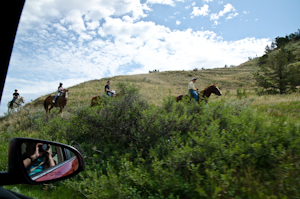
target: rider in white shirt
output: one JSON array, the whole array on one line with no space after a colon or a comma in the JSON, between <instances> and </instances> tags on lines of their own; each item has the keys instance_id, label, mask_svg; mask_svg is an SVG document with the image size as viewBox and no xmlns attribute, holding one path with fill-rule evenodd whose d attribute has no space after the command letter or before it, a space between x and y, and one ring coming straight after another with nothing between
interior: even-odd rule
<instances>
[{"instance_id":1,"label":"rider in white shirt","mask_svg":"<svg viewBox=\"0 0 300 199\"><path fill-rule=\"evenodd\" d=\"M196 86L194 84L197 79L198 78L193 78L191 82L189 83L188 88L189 93L192 95L196 102L198 99L198 95L196 91L199 89L194 87Z\"/></svg>"}]
</instances>

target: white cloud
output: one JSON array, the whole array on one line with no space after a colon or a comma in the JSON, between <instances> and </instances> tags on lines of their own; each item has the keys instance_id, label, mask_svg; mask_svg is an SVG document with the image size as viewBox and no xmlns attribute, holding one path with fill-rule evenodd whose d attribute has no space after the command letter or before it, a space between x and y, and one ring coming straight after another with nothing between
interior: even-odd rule
<instances>
[{"instance_id":1,"label":"white cloud","mask_svg":"<svg viewBox=\"0 0 300 199\"><path fill-rule=\"evenodd\" d=\"M249 12L245 11L243 11L243 14L249 14Z\"/></svg>"},{"instance_id":2,"label":"white cloud","mask_svg":"<svg viewBox=\"0 0 300 199\"><path fill-rule=\"evenodd\" d=\"M125 22L119 19L113 18L106 18L106 21L100 29L105 36L109 35L113 36L116 40L123 41L131 40L129 39L132 37L137 37L147 41L147 40L161 38L160 33L165 32L169 29L162 26L156 25L152 22L145 22L141 21L136 23L133 23Z\"/></svg>"},{"instance_id":3,"label":"white cloud","mask_svg":"<svg viewBox=\"0 0 300 199\"><path fill-rule=\"evenodd\" d=\"M218 1L218 4L223 4L225 2L222 1Z\"/></svg>"},{"instance_id":4,"label":"white cloud","mask_svg":"<svg viewBox=\"0 0 300 199\"><path fill-rule=\"evenodd\" d=\"M213 25L215 26L221 24L217 21L214 21Z\"/></svg>"},{"instance_id":5,"label":"white cloud","mask_svg":"<svg viewBox=\"0 0 300 199\"><path fill-rule=\"evenodd\" d=\"M181 24L181 22L177 20L176 19L176 24L179 25Z\"/></svg>"},{"instance_id":6,"label":"white cloud","mask_svg":"<svg viewBox=\"0 0 300 199\"><path fill-rule=\"evenodd\" d=\"M141 63L143 67L131 72L133 75L139 71L147 71L153 69L153 65L161 71L168 70L181 70L182 66L186 66L186 70L190 70L194 68L209 68L220 67L225 63L238 64L244 62L249 54L254 54L259 51L253 46L258 46L262 49L268 40L257 40L253 38L246 38L246 39L233 42L227 42L220 40L222 38L216 37L215 33L208 31L194 32L190 29L185 31L174 31L169 33L164 39L166 41L157 41L155 46L147 44L139 49L138 56L135 57L135 62ZM263 52L259 52L261 55Z\"/></svg>"},{"instance_id":7,"label":"white cloud","mask_svg":"<svg viewBox=\"0 0 300 199\"><path fill-rule=\"evenodd\" d=\"M193 7L193 9L192 14L191 12L192 17L199 16L204 16L208 15L209 11L210 13L209 7L206 3L204 6L199 9L199 7Z\"/></svg>"},{"instance_id":8,"label":"white cloud","mask_svg":"<svg viewBox=\"0 0 300 199\"><path fill-rule=\"evenodd\" d=\"M90 35L85 33L81 33L79 39L79 41L87 40L91 40L94 38Z\"/></svg>"},{"instance_id":9,"label":"white cloud","mask_svg":"<svg viewBox=\"0 0 300 199\"><path fill-rule=\"evenodd\" d=\"M210 20L214 20L215 21L214 24L217 25L216 23L216 19L217 20L221 17L222 17L227 13L236 11L235 10L235 9L232 5L228 3L228 4L225 5L223 10L222 10L218 13L212 13L210 16ZM226 20L231 19L239 14L237 13L231 13L227 16L229 17L226 17Z\"/></svg>"},{"instance_id":10,"label":"white cloud","mask_svg":"<svg viewBox=\"0 0 300 199\"><path fill-rule=\"evenodd\" d=\"M234 11L235 11L234 7L230 4L229 3L224 6L224 10L223 10L219 12L219 16L225 16L223 15L229 12Z\"/></svg>"},{"instance_id":11,"label":"white cloud","mask_svg":"<svg viewBox=\"0 0 300 199\"><path fill-rule=\"evenodd\" d=\"M87 29L89 30L93 30L97 29L100 25L99 21L91 21L93 22L89 22L85 23L87 24Z\"/></svg>"},{"instance_id":12,"label":"white cloud","mask_svg":"<svg viewBox=\"0 0 300 199\"><path fill-rule=\"evenodd\" d=\"M84 15L79 11L81 10L73 10L69 11L64 19L64 24L68 26L70 31L71 30L72 30L78 33L82 32L80 31L85 31L85 27L84 22L82 16Z\"/></svg>"},{"instance_id":13,"label":"white cloud","mask_svg":"<svg viewBox=\"0 0 300 199\"><path fill-rule=\"evenodd\" d=\"M212 0L203 0L203 2L208 3L214 1Z\"/></svg>"},{"instance_id":14,"label":"white cloud","mask_svg":"<svg viewBox=\"0 0 300 199\"><path fill-rule=\"evenodd\" d=\"M49 23L58 19L68 23L70 29L80 32L84 29L83 25L82 20L87 21L95 21L103 19L110 16L121 16L130 12L130 16L133 20L137 20L147 16L148 15L143 12L151 10L146 4L141 4L139 0L126 0L128 1L120 0L109 1L89 0L62 0L64 1L58 0L45 1L35 0L31 0L26 2L22 14L19 30L18 30L20 34L25 33L26 30L32 30L34 26L34 28L46 28Z\"/></svg>"},{"instance_id":15,"label":"white cloud","mask_svg":"<svg viewBox=\"0 0 300 199\"><path fill-rule=\"evenodd\" d=\"M238 13L232 13L227 16L229 17L226 17L226 20L231 19L234 17L238 16Z\"/></svg>"},{"instance_id":16,"label":"white cloud","mask_svg":"<svg viewBox=\"0 0 300 199\"><path fill-rule=\"evenodd\" d=\"M58 23L53 24L53 27L55 27L59 33L66 33L67 31L67 29L65 27Z\"/></svg>"},{"instance_id":17,"label":"white cloud","mask_svg":"<svg viewBox=\"0 0 300 199\"><path fill-rule=\"evenodd\" d=\"M218 20L219 19L219 15L216 13L214 13L210 15L210 20Z\"/></svg>"},{"instance_id":18,"label":"white cloud","mask_svg":"<svg viewBox=\"0 0 300 199\"><path fill-rule=\"evenodd\" d=\"M162 4L166 5L175 6L175 2L172 0L147 0L147 4Z\"/></svg>"}]
</instances>

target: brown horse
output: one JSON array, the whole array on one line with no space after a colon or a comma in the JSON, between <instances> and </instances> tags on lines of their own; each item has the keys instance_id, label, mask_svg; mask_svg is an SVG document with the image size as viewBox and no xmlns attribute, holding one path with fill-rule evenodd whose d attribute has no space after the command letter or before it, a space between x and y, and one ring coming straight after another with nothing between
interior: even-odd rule
<instances>
[{"instance_id":1,"label":"brown horse","mask_svg":"<svg viewBox=\"0 0 300 199\"><path fill-rule=\"evenodd\" d=\"M213 93L219 96L222 95L221 91L219 89L216 85L217 84L212 84L200 92L197 90L198 97L197 101L199 102L200 101L205 100L206 104L207 102L207 101L211 94ZM188 95L185 95L181 94L176 97L176 102L181 101L184 96L188 97ZM190 101L192 97L190 94Z\"/></svg>"},{"instance_id":2,"label":"brown horse","mask_svg":"<svg viewBox=\"0 0 300 199\"><path fill-rule=\"evenodd\" d=\"M96 106L96 102L101 99L100 95L96 95L98 96L93 96L91 100L91 106L92 108L95 104ZM115 91L113 92L112 93L112 97L118 97L119 96ZM104 96L103 94L102 96Z\"/></svg>"},{"instance_id":3,"label":"brown horse","mask_svg":"<svg viewBox=\"0 0 300 199\"><path fill-rule=\"evenodd\" d=\"M62 113L64 106L66 106L68 98L68 94L69 94L68 90L64 89L61 96L57 98L55 103L52 102L53 98L54 100L55 95L50 95L45 99L44 103L44 107L46 111L46 115L48 112L48 108L50 104L51 106L49 110L49 114L51 110L54 107L60 107L60 109L59 113Z\"/></svg>"},{"instance_id":4,"label":"brown horse","mask_svg":"<svg viewBox=\"0 0 300 199\"><path fill-rule=\"evenodd\" d=\"M93 96L91 100L91 107L93 107L96 103L97 101L101 99L100 96L101 95L96 95L98 96Z\"/></svg>"}]
</instances>

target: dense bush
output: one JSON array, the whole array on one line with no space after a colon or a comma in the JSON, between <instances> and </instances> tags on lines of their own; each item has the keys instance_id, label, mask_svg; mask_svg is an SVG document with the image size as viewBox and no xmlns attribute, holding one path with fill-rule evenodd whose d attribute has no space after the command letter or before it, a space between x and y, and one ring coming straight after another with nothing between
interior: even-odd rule
<instances>
[{"instance_id":1,"label":"dense bush","mask_svg":"<svg viewBox=\"0 0 300 199\"><path fill-rule=\"evenodd\" d=\"M160 106L149 105L139 94L139 90L131 85L119 84L121 94L119 98L103 97L94 108L84 107L72 111L72 115L67 118L56 117L52 115L47 116L38 114L25 117L23 125L20 121L19 126L11 129L10 133L20 135L22 131L39 132L38 137L74 145L80 150L84 157L87 169L76 177L58 184L79 191L84 197L91 198L283 198L300 197L300 180L299 175L300 167L300 122L291 121L282 117L272 117L250 107L251 98L245 100L210 102L206 104L190 103L186 101L176 103L174 97L168 96Z\"/></svg>"},{"instance_id":2,"label":"dense bush","mask_svg":"<svg viewBox=\"0 0 300 199\"><path fill-rule=\"evenodd\" d=\"M299 125L284 119L275 119L255 111L249 107L250 101L226 102L222 101L208 104L182 103L175 103L173 98L167 98L161 107L152 106L143 101L134 87L127 87L124 95L117 99L104 98L98 107L91 109L84 108L77 111L70 122L72 126L67 131L68 140L76 143L86 158L87 170L79 176L77 181L68 182L90 198L219 198L264 198L268 196L280 197L289 196L299 196L299 180L298 176L299 168Z\"/></svg>"}]
</instances>

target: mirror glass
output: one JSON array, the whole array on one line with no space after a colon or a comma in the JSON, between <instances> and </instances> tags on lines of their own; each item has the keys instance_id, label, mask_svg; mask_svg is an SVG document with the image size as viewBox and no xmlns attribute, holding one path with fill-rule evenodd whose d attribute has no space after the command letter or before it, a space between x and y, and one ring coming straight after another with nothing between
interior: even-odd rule
<instances>
[{"instance_id":1,"label":"mirror glass","mask_svg":"<svg viewBox=\"0 0 300 199\"><path fill-rule=\"evenodd\" d=\"M29 176L33 181L40 182L51 180L67 176L71 174L76 171L79 167L79 163L78 159L72 150L73 149L66 148L58 145L38 142L34 142L30 141L31 142L25 142L21 144L21 151L23 163L26 171Z\"/></svg>"}]
</instances>

